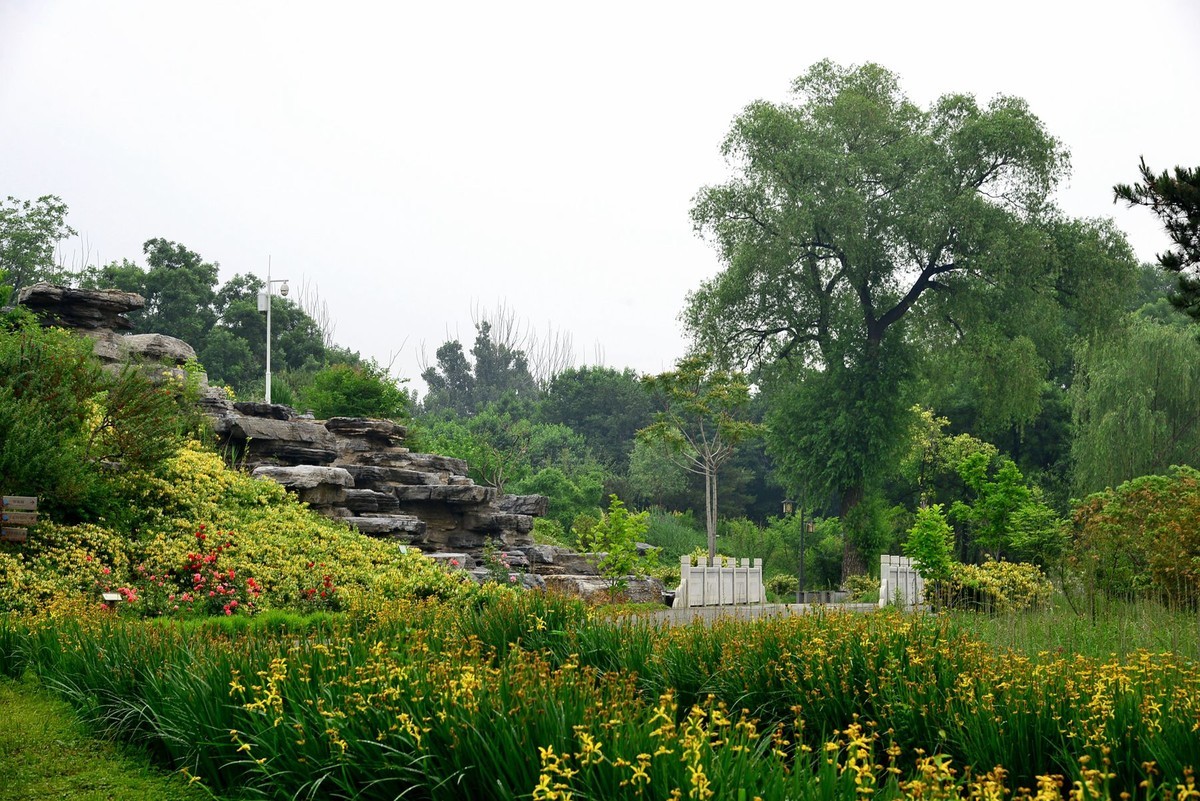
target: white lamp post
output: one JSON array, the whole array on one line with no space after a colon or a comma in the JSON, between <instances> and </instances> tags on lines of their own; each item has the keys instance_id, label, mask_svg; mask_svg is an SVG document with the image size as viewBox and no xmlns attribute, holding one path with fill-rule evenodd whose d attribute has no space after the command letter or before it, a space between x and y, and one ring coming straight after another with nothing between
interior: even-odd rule
<instances>
[{"instance_id":1,"label":"white lamp post","mask_svg":"<svg viewBox=\"0 0 1200 801\"><path fill-rule=\"evenodd\" d=\"M265 292L260 293L258 297L259 303L259 311L266 311L266 360L265 383L265 403L271 403L271 303L273 295L273 284L281 284L279 293L282 297L286 297L288 293L287 279L271 279L270 262L269 259L268 274Z\"/></svg>"}]
</instances>

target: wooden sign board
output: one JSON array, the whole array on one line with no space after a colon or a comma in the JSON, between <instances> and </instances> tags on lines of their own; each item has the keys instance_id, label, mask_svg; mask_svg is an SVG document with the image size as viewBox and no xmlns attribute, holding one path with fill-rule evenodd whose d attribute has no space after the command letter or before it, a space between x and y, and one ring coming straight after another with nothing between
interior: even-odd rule
<instances>
[{"instance_id":1,"label":"wooden sign board","mask_svg":"<svg viewBox=\"0 0 1200 801\"><path fill-rule=\"evenodd\" d=\"M25 542L27 539L27 529L23 528L6 528L0 528L0 540L11 542Z\"/></svg>"},{"instance_id":2,"label":"wooden sign board","mask_svg":"<svg viewBox=\"0 0 1200 801\"><path fill-rule=\"evenodd\" d=\"M38 499L36 496L3 496L0 500L4 509L21 510L36 510Z\"/></svg>"},{"instance_id":3,"label":"wooden sign board","mask_svg":"<svg viewBox=\"0 0 1200 801\"><path fill-rule=\"evenodd\" d=\"M0 514L0 522L14 526L26 526L36 524L38 519L38 512L10 512L6 511Z\"/></svg>"}]
</instances>

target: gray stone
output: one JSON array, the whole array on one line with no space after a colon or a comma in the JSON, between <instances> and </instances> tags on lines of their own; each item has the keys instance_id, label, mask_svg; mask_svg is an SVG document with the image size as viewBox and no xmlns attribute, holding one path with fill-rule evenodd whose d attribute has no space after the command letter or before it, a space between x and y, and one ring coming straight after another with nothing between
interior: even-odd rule
<instances>
[{"instance_id":1,"label":"gray stone","mask_svg":"<svg viewBox=\"0 0 1200 801\"><path fill-rule=\"evenodd\" d=\"M606 580L596 576L576 575L545 575L543 579L547 589L571 595L587 598L595 596L608 596L611 584ZM627 587L620 595L624 600L637 603L663 603L663 585L659 579L626 577Z\"/></svg>"},{"instance_id":2,"label":"gray stone","mask_svg":"<svg viewBox=\"0 0 1200 801\"><path fill-rule=\"evenodd\" d=\"M273 459L279 463L296 465L303 464L325 465L336 459L336 443L333 437L322 425L311 422L294 420L290 421L247 416L234 413L213 427L227 444L246 449L246 460L255 463L266 462Z\"/></svg>"},{"instance_id":3,"label":"gray stone","mask_svg":"<svg viewBox=\"0 0 1200 801\"><path fill-rule=\"evenodd\" d=\"M409 485L432 485L440 483L438 475L406 468L351 464L343 466L356 478L357 485L371 487L381 487L388 484Z\"/></svg>"},{"instance_id":4,"label":"gray stone","mask_svg":"<svg viewBox=\"0 0 1200 801\"><path fill-rule=\"evenodd\" d=\"M393 494L367 489L356 488L346 490L346 505L348 509L358 514L381 513L392 513L398 511L398 501Z\"/></svg>"},{"instance_id":5,"label":"gray stone","mask_svg":"<svg viewBox=\"0 0 1200 801\"><path fill-rule=\"evenodd\" d=\"M407 430L404 426L391 421L362 418L334 417L325 422L325 427L332 432L343 437L358 437L376 441L386 445L403 440L406 436Z\"/></svg>"},{"instance_id":6,"label":"gray stone","mask_svg":"<svg viewBox=\"0 0 1200 801\"><path fill-rule=\"evenodd\" d=\"M362 534L375 535L404 534L421 535L426 532L426 524L417 517L406 515L393 515L389 516L367 517L360 516L348 518L343 521L358 529Z\"/></svg>"},{"instance_id":7,"label":"gray stone","mask_svg":"<svg viewBox=\"0 0 1200 801\"><path fill-rule=\"evenodd\" d=\"M404 466L428 472L438 472L464 476L468 474L469 470L467 462L461 459L431 454L410 453L402 454L397 460L396 466Z\"/></svg>"},{"instance_id":8,"label":"gray stone","mask_svg":"<svg viewBox=\"0 0 1200 801\"><path fill-rule=\"evenodd\" d=\"M445 485L441 486L396 486L393 492L400 502L439 502L457 505L481 505L491 503L496 491L492 488L469 485L458 486Z\"/></svg>"},{"instance_id":9,"label":"gray stone","mask_svg":"<svg viewBox=\"0 0 1200 801\"><path fill-rule=\"evenodd\" d=\"M306 465L285 467L263 465L252 470L252 476L260 478L269 478L290 489L310 489L322 485L331 485L345 488L354 486L354 480L349 472L341 468Z\"/></svg>"},{"instance_id":10,"label":"gray stone","mask_svg":"<svg viewBox=\"0 0 1200 801\"><path fill-rule=\"evenodd\" d=\"M533 530L533 518L527 515L517 515L500 512L471 511L464 514L463 519L464 526L472 530L490 532L513 531L520 533L527 533Z\"/></svg>"},{"instance_id":11,"label":"gray stone","mask_svg":"<svg viewBox=\"0 0 1200 801\"><path fill-rule=\"evenodd\" d=\"M237 402L233 405L237 412L246 416L285 421L290 420L297 415L292 407L282 404L273 404L251 401Z\"/></svg>"},{"instance_id":12,"label":"gray stone","mask_svg":"<svg viewBox=\"0 0 1200 801\"><path fill-rule=\"evenodd\" d=\"M126 358L136 363L146 361L174 365L180 365L196 360L196 353L190 345L182 340L161 334L129 334L119 339L118 344Z\"/></svg>"},{"instance_id":13,"label":"gray stone","mask_svg":"<svg viewBox=\"0 0 1200 801\"><path fill-rule=\"evenodd\" d=\"M116 364L123 361L124 355L120 344L124 337L108 330L100 330L87 333L93 342L93 353L104 364Z\"/></svg>"},{"instance_id":14,"label":"gray stone","mask_svg":"<svg viewBox=\"0 0 1200 801\"><path fill-rule=\"evenodd\" d=\"M425 556L441 564L451 567L469 571L474 569L477 566L476 561L471 555L464 552L434 552L432 553L426 553Z\"/></svg>"},{"instance_id":15,"label":"gray stone","mask_svg":"<svg viewBox=\"0 0 1200 801\"><path fill-rule=\"evenodd\" d=\"M143 308L145 304L144 298L138 294L113 290L89 290L52 285L44 282L40 282L19 290L14 300L15 305L24 306L34 312L43 326L56 326L84 331L116 331L133 329L133 324L124 314Z\"/></svg>"},{"instance_id":16,"label":"gray stone","mask_svg":"<svg viewBox=\"0 0 1200 801\"><path fill-rule=\"evenodd\" d=\"M533 545L516 546L514 550L518 550L525 554L537 572L547 575L598 575L597 564L600 556L593 554L582 554L560 546Z\"/></svg>"},{"instance_id":17,"label":"gray stone","mask_svg":"<svg viewBox=\"0 0 1200 801\"><path fill-rule=\"evenodd\" d=\"M507 513L535 516L543 516L547 515L549 499L545 496L539 495L509 495L502 496L496 503L497 508Z\"/></svg>"}]
</instances>

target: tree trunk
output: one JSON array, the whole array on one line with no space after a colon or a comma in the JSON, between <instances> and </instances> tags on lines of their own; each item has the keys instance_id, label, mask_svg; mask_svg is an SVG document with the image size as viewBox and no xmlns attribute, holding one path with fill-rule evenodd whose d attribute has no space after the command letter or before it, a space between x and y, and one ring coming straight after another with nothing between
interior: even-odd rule
<instances>
[{"instance_id":1,"label":"tree trunk","mask_svg":"<svg viewBox=\"0 0 1200 801\"><path fill-rule=\"evenodd\" d=\"M717 482L716 471L712 465L706 465L705 475L706 513L706 526L708 545L708 565L713 565L716 552L716 535L717 503L716 490Z\"/></svg>"},{"instance_id":2,"label":"tree trunk","mask_svg":"<svg viewBox=\"0 0 1200 801\"><path fill-rule=\"evenodd\" d=\"M844 542L842 569L842 582L851 576L867 574L868 570L864 554L854 541L852 533L845 526L846 517L864 498L864 487L860 484L843 490L839 512L843 522Z\"/></svg>"}]
</instances>

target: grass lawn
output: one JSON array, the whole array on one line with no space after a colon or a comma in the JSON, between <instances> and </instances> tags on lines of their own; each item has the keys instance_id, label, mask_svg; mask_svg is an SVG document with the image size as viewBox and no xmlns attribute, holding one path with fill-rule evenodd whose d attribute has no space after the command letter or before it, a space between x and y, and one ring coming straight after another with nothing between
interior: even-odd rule
<instances>
[{"instance_id":1,"label":"grass lawn","mask_svg":"<svg viewBox=\"0 0 1200 801\"><path fill-rule=\"evenodd\" d=\"M182 776L167 774L151 766L145 757L128 748L90 736L69 705L32 684L0 679L0 801L42 801L48 799L145 801L198 801L214 797L199 785L189 785Z\"/></svg>"}]
</instances>

